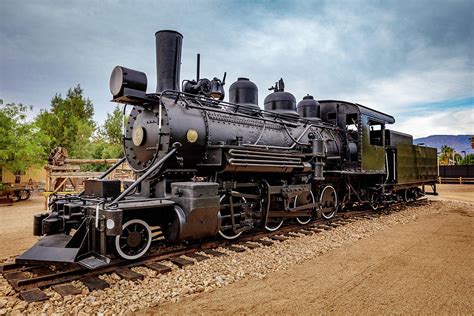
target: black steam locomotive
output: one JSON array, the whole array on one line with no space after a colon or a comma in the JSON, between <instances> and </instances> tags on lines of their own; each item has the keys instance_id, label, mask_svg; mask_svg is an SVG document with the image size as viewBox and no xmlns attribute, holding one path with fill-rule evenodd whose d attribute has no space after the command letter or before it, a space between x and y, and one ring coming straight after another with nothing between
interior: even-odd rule
<instances>
[{"instance_id":1,"label":"black steam locomotive","mask_svg":"<svg viewBox=\"0 0 474 316\"><path fill-rule=\"evenodd\" d=\"M264 99L264 111L258 106L258 87L247 78L240 78L229 87L229 102L224 101L225 74L223 80L199 78L199 57L196 80L179 81L183 35L174 31L158 31L156 36L157 93L147 93L147 76L142 72L118 66L111 72L110 85L113 101L133 106L126 124L123 142L125 157L99 178L86 181L84 190L80 195L58 196L51 201L48 213L35 215L34 234L43 237L36 245L17 258L18 263L62 262L77 263L92 269L107 264L113 255L132 260L143 256L148 250L152 241L160 238L172 243L219 235L227 239L237 238L244 232L257 229L278 230L285 221L295 220L303 226L315 218L331 219L339 211L361 205L376 208L402 199L411 200L423 193L419 186L431 185L435 188L437 173L436 149L412 145L412 136L386 129L386 125L394 122L394 117L358 104L342 101L317 101L308 94L297 104L294 96L285 90L282 78L271 88L272 92ZM138 179L130 184L105 179L110 172L125 160L136 173Z\"/></svg>"}]
</instances>

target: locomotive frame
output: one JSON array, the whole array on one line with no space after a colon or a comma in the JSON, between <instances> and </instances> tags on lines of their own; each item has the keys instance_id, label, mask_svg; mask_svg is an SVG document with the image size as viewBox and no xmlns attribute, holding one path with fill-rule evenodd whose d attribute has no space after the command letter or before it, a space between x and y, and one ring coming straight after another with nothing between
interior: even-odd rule
<instances>
[{"instance_id":1,"label":"locomotive frame","mask_svg":"<svg viewBox=\"0 0 474 316\"><path fill-rule=\"evenodd\" d=\"M424 185L431 185L436 193L437 167L436 149L412 145L412 136L385 129L396 120L391 116L355 103L329 100L316 101L309 95L297 105L293 95L285 91L282 79L272 87L273 91L264 101L265 110L259 109L257 87L246 78L241 78L230 87L230 102L223 101L225 80L199 78L199 65L196 80L187 80L180 92L179 79L182 35L174 31L160 31L155 34L157 47L157 93L146 93L147 79L145 73L119 66L113 70L110 83L113 101L133 106L124 133L124 157L99 178L86 181L84 190L80 195L54 197L49 206L51 212L35 215L35 235L43 237L37 244L16 259L19 264L52 263L77 263L92 269L108 264L114 255L129 260L136 260L147 252L152 241L158 239L173 243L206 238L218 235L227 239L237 239L242 233L256 229L278 230L286 219L305 225L315 218L331 219L340 211L360 205L376 208L401 200L413 200L424 194ZM126 160L139 178L130 184L105 179L107 175Z\"/></svg>"}]
</instances>

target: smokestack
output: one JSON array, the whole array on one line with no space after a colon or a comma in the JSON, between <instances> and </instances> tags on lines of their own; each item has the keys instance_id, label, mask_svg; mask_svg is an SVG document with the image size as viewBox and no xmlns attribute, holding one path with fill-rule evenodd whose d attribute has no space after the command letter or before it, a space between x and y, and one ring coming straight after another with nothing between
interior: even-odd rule
<instances>
[{"instance_id":1,"label":"smokestack","mask_svg":"<svg viewBox=\"0 0 474 316\"><path fill-rule=\"evenodd\" d=\"M173 90L180 91L180 76L181 54L183 36L178 32L170 30L162 30L155 33L156 45L156 56L157 78L157 94L165 90Z\"/></svg>"}]
</instances>

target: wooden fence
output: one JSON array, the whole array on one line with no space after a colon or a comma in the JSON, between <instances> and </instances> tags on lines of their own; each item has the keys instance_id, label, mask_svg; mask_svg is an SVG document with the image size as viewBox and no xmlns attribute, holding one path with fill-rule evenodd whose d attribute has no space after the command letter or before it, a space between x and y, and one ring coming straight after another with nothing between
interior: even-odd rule
<instances>
[{"instance_id":1,"label":"wooden fence","mask_svg":"<svg viewBox=\"0 0 474 316\"><path fill-rule=\"evenodd\" d=\"M446 183L457 184L474 184L474 165L450 165L448 166L439 166L439 184L443 183L448 184Z\"/></svg>"}]
</instances>

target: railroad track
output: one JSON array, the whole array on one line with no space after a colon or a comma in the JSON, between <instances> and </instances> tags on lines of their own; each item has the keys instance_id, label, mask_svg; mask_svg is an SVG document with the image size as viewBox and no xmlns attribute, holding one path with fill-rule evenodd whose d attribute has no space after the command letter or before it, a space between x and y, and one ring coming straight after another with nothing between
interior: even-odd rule
<instances>
[{"instance_id":1,"label":"railroad track","mask_svg":"<svg viewBox=\"0 0 474 316\"><path fill-rule=\"evenodd\" d=\"M130 280L141 280L145 276L132 270L133 267L143 266L153 270L160 274L170 272L172 267L161 262L167 261L180 268L194 264L193 259L199 262L214 257L223 257L228 255L215 249L222 247L230 251L239 252L267 246L303 235L310 235L339 227L358 220L375 218L395 212L397 210L393 207L400 204L395 204L377 213L371 210L341 212L333 220L316 220L306 225L289 224L274 232L258 231L251 235L243 236L234 241L212 239L199 243L189 243L185 245L158 247L153 247L148 255L134 261L116 259L106 266L93 271L76 265L72 266L26 266L13 263L8 263L0 266L0 272L12 287L19 294L20 298L28 302L47 300L48 296L42 291L47 288L51 288L62 296L80 294L80 289L69 284L64 284L72 281L79 280L91 291L104 289L110 286L107 282L99 278L99 275L115 273L123 279ZM408 203L412 204L424 203L427 199L423 199Z\"/></svg>"}]
</instances>

